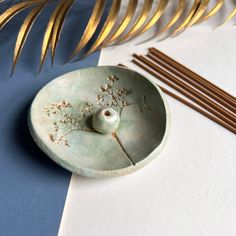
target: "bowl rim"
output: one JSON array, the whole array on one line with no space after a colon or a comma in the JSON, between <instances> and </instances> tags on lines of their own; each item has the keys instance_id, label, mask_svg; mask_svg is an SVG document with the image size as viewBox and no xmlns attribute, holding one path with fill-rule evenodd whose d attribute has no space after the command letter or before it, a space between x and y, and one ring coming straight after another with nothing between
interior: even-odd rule
<instances>
[{"instance_id":1,"label":"bowl rim","mask_svg":"<svg viewBox=\"0 0 236 236\"><path fill-rule=\"evenodd\" d=\"M132 69L120 66L96 66L92 67L89 67L71 71L61 75L55 78L48 83L40 89L34 98L29 108L28 115L28 125L31 135L36 143L40 148L48 157L61 166L69 171L83 176L90 177L110 177L126 175L135 171L143 167L154 159L157 158L163 149L166 143L170 133L171 119L171 115L169 107L165 95L162 91L160 87L148 78L143 74ZM34 104L34 102L39 95L42 90L51 83L52 83L56 80L66 76L67 75L80 71L94 69L98 69L101 68L117 68L135 73L140 75L154 86L159 93L164 105L166 122L164 134L160 143L147 157L138 162L134 165L128 166L124 168L112 170L99 170L90 168L82 167L77 166L66 160L62 159L50 149L47 146L43 140L38 136L31 118L32 111L32 107Z\"/></svg>"}]
</instances>

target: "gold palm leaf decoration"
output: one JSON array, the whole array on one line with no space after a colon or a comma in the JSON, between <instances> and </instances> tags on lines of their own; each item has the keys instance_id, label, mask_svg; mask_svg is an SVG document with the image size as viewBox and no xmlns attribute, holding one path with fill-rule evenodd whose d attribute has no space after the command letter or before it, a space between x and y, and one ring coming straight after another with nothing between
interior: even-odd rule
<instances>
[{"instance_id":1,"label":"gold palm leaf decoration","mask_svg":"<svg viewBox=\"0 0 236 236\"><path fill-rule=\"evenodd\" d=\"M208 19L216 14L222 7L225 1L226 0L218 0L213 8L204 16L198 21L201 22L202 22Z\"/></svg>"},{"instance_id":2,"label":"gold palm leaf decoration","mask_svg":"<svg viewBox=\"0 0 236 236\"><path fill-rule=\"evenodd\" d=\"M202 0L199 6L199 7L194 15L190 21L190 23L188 24L188 28L189 27L198 22L204 14L207 8L207 7L210 2L210 0Z\"/></svg>"},{"instance_id":3,"label":"gold palm leaf decoration","mask_svg":"<svg viewBox=\"0 0 236 236\"><path fill-rule=\"evenodd\" d=\"M139 30L144 24L147 18L152 6L153 2L153 0L145 0L143 6L142 10L138 18L132 27L124 36L117 40L121 43L127 40L127 39L132 37L136 35Z\"/></svg>"},{"instance_id":4,"label":"gold palm leaf decoration","mask_svg":"<svg viewBox=\"0 0 236 236\"><path fill-rule=\"evenodd\" d=\"M58 14L55 20L53 27L52 37L51 42L51 47L52 63L53 65L53 62L55 55L57 45L59 40L63 25L65 22L67 16L71 7L75 0L61 0L60 4L58 4L62 6L61 7L58 12Z\"/></svg>"},{"instance_id":5,"label":"gold palm leaf decoration","mask_svg":"<svg viewBox=\"0 0 236 236\"><path fill-rule=\"evenodd\" d=\"M83 49L92 37L96 30L101 20L102 16L105 6L105 0L97 0L94 7L92 14L82 37L76 48L70 58L71 59L81 51L81 49Z\"/></svg>"},{"instance_id":6,"label":"gold palm leaf decoration","mask_svg":"<svg viewBox=\"0 0 236 236\"><path fill-rule=\"evenodd\" d=\"M194 2L192 6L190 11L187 16L182 23L178 26L177 27L173 32L172 35L174 35L178 34L178 33L183 31L189 24L193 17L196 13L201 3L201 0L194 0Z\"/></svg>"},{"instance_id":7,"label":"gold palm leaf decoration","mask_svg":"<svg viewBox=\"0 0 236 236\"><path fill-rule=\"evenodd\" d=\"M121 5L121 0L114 0L112 1L112 5L111 7L107 18L102 28L102 29L95 42L91 47L87 53L85 54L88 55L97 50L99 47L104 41L111 31L114 26L118 16L120 7Z\"/></svg>"},{"instance_id":8,"label":"gold palm leaf decoration","mask_svg":"<svg viewBox=\"0 0 236 236\"><path fill-rule=\"evenodd\" d=\"M219 26L223 25L224 24L231 20L236 14L236 6L232 11L226 18Z\"/></svg>"},{"instance_id":9,"label":"gold palm leaf decoration","mask_svg":"<svg viewBox=\"0 0 236 236\"><path fill-rule=\"evenodd\" d=\"M160 0L157 8L154 14L146 24L140 31L137 35L139 35L145 32L155 25L160 18L163 14L169 1L170 0Z\"/></svg>"},{"instance_id":10,"label":"gold palm leaf decoration","mask_svg":"<svg viewBox=\"0 0 236 236\"><path fill-rule=\"evenodd\" d=\"M185 9L186 5L186 0L178 0L178 5L172 17L166 26L159 32L155 35L156 37L169 30L179 19L183 13Z\"/></svg>"},{"instance_id":11,"label":"gold palm leaf decoration","mask_svg":"<svg viewBox=\"0 0 236 236\"><path fill-rule=\"evenodd\" d=\"M132 39L154 27L159 26L161 18L164 17L169 7L175 3L175 7L168 21L159 31L155 33L153 37L157 37L169 31L168 36L175 36L195 24L200 23L209 19L216 15L222 8L226 2L225 0L215 0L210 9L211 0L195 0L191 1L185 0L174 0L176 1L163 0L96 0L90 17L80 39L68 60L78 56L83 49L88 49L81 55L86 56L94 52L107 46L120 44ZM0 14L0 29L7 26L8 23L20 13L26 10L29 11L19 30L15 46L13 61L12 72L13 73L29 34L35 22L41 13L51 4L55 5L48 22L44 35L41 50L41 54L39 71L42 69L48 50L51 49L51 62L53 63L58 45L65 21L72 7L75 7L76 0L24 0L17 3L8 2L7 9ZM232 19L236 14L236 6L232 11L228 13L221 25ZM124 2L126 9L122 14L121 7ZM0 1L0 7L4 5L6 1ZM104 10L108 7L108 13ZM93 44L90 43L93 38ZM90 48L86 48L91 44ZM102 18L105 19L103 23Z\"/></svg>"},{"instance_id":12,"label":"gold palm leaf decoration","mask_svg":"<svg viewBox=\"0 0 236 236\"><path fill-rule=\"evenodd\" d=\"M45 1L43 2L39 2L41 3L34 8L33 8L27 16L20 29L15 46L14 57L13 62L12 73L13 73L17 62L19 58L28 35L35 21L39 15L46 6L49 3Z\"/></svg>"},{"instance_id":13,"label":"gold palm leaf decoration","mask_svg":"<svg viewBox=\"0 0 236 236\"><path fill-rule=\"evenodd\" d=\"M117 29L107 37L105 41L103 42L102 47L108 46L109 45L116 41L126 29L130 23L134 16L136 8L137 8L138 0L130 0L128 5L127 6L127 10Z\"/></svg>"},{"instance_id":14,"label":"gold palm leaf decoration","mask_svg":"<svg viewBox=\"0 0 236 236\"><path fill-rule=\"evenodd\" d=\"M42 46L41 53L40 67L39 72L41 69L43 64L46 57L47 52L49 47L51 44L52 39L53 31L55 32L54 28L55 22L58 18L59 13L61 9L64 4L64 1L62 1L57 5L56 9L53 12L51 16L45 32ZM54 46L54 51L55 49L55 44Z\"/></svg>"}]
</instances>

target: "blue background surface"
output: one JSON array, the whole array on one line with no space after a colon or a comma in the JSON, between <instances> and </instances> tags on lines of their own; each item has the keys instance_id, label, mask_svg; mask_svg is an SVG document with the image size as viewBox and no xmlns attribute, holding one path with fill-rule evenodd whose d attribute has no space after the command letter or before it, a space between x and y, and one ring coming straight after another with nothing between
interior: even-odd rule
<instances>
[{"instance_id":1,"label":"blue background surface","mask_svg":"<svg viewBox=\"0 0 236 236\"><path fill-rule=\"evenodd\" d=\"M30 34L15 72L12 78L9 78L11 67L14 45L19 27L26 15L27 11L19 15L0 32L0 236L20 235L24 236L31 235L37 235L50 236L57 235L66 197L71 174L55 164L38 148L32 139L28 130L27 123L27 112L30 104L35 95L43 86L54 78L66 72L80 68L97 65L99 53L96 53L78 62L62 65L63 61L69 56L78 41L91 13L95 1L82 1L77 1L70 13L65 24L57 52L55 64L51 70L50 59L48 55L46 62L40 75L35 76L39 65L40 51L41 45L46 24L55 5L48 7L38 19ZM0 3L1 11L3 11L5 4Z\"/></svg>"}]
</instances>

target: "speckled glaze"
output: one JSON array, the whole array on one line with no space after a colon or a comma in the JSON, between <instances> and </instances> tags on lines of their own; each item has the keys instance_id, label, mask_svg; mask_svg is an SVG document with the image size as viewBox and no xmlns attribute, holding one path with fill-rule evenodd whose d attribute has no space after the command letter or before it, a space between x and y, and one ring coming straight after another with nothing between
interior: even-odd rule
<instances>
[{"instance_id":1,"label":"speckled glaze","mask_svg":"<svg viewBox=\"0 0 236 236\"><path fill-rule=\"evenodd\" d=\"M104 66L85 69L71 72L60 77L52 81L43 88L42 88L33 101L29 111L28 122L30 131L34 139L38 145L50 158L63 167L74 173L89 177L101 177L118 176L128 174L137 170L144 166L159 155L165 143L169 132L170 124L170 113L165 99L163 94L159 88L143 76L131 70L114 66ZM107 108L115 118L117 114L119 119L113 121L112 126L104 126L103 115ZM95 130L101 128L100 133Z\"/></svg>"},{"instance_id":2,"label":"speckled glaze","mask_svg":"<svg viewBox=\"0 0 236 236\"><path fill-rule=\"evenodd\" d=\"M102 134L108 134L116 131L119 125L120 121L119 113L114 109L111 107L106 107L98 110L93 116L92 121L92 125L94 129L98 132Z\"/></svg>"}]
</instances>

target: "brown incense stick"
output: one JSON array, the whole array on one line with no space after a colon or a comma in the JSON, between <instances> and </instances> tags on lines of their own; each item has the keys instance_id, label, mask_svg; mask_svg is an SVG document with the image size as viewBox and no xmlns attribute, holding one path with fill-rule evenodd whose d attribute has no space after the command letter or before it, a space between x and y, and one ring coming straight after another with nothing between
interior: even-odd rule
<instances>
[{"instance_id":1,"label":"brown incense stick","mask_svg":"<svg viewBox=\"0 0 236 236\"><path fill-rule=\"evenodd\" d=\"M181 73L182 73L191 78L198 83L209 88L209 89L223 99L224 99L231 104L231 105L236 106L236 98L230 94L214 84L207 80L201 76L197 74L183 65L171 58L165 54L161 52L155 48L150 48L149 50L151 54L153 54L157 56L163 60L165 62L175 69L181 71Z\"/></svg>"},{"instance_id":2,"label":"brown incense stick","mask_svg":"<svg viewBox=\"0 0 236 236\"><path fill-rule=\"evenodd\" d=\"M222 120L233 128L236 133L236 130L234 122L233 122L219 112L213 109L208 105L203 102L199 99L194 96L190 93L186 91L182 88L176 85L172 82L167 79L151 69L152 68L146 67L144 66L142 62L139 61L134 59L133 62L134 63L146 71L151 74L158 79L162 81L174 89L190 99L191 100L199 105L218 118Z\"/></svg>"},{"instance_id":3,"label":"brown incense stick","mask_svg":"<svg viewBox=\"0 0 236 236\"><path fill-rule=\"evenodd\" d=\"M164 93L170 96L175 99L184 104L190 108L196 111L213 121L230 131L234 133L234 134L236 133L236 129L227 123L201 108L190 102L181 97L176 94L175 94L167 89L157 84L161 89ZM143 65L141 67L148 72L149 70L149 68ZM119 64L117 65L123 67L127 68L126 66L122 64Z\"/></svg>"},{"instance_id":4,"label":"brown incense stick","mask_svg":"<svg viewBox=\"0 0 236 236\"><path fill-rule=\"evenodd\" d=\"M187 82L194 87L200 91L204 93L228 109L235 114L236 114L236 106L234 106L229 103L224 99L223 99L215 94L213 91L208 89L208 87L204 86L203 85L198 83L192 79L185 75L180 72L164 62L158 57L152 54L148 53L146 56L157 64L173 74L177 76L183 80Z\"/></svg>"},{"instance_id":5,"label":"brown incense stick","mask_svg":"<svg viewBox=\"0 0 236 236\"><path fill-rule=\"evenodd\" d=\"M224 120L230 124L234 127L236 127L236 116L235 116L227 110L216 103L203 94L200 93L195 89L179 79L175 76L172 75L161 68L146 58L145 57L134 54L134 57L138 60L142 62L151 68L157 73L163 77L165 81L170 81L176 85L180 88L186 93L187 92L189 99L193 99L193 98L197 99L197 103L200 103L199 102L205 106L205 109L207 109L215 115L220 118Z\"/></svg>"}]
</instances>

